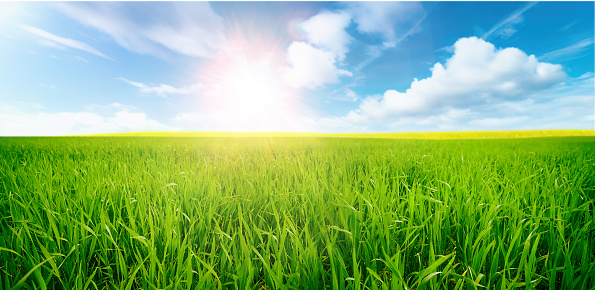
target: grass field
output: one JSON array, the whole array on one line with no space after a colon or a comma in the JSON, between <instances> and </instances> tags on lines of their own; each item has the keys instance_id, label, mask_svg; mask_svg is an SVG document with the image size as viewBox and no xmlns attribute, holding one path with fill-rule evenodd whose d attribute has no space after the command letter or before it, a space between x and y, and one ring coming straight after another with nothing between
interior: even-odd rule
<instances>
[{"instance_id":1,"label":"grass field","mask_svg":"<svg viewBox=\"0 0 595 290\"><path fill-rule=\"evenodd\" d=\"M0 289L324 289L593 289L595 285L595 136L506 139L436 140L353 138L278 138L90 137L0 138Z\"/></svg>"}]
</instances>

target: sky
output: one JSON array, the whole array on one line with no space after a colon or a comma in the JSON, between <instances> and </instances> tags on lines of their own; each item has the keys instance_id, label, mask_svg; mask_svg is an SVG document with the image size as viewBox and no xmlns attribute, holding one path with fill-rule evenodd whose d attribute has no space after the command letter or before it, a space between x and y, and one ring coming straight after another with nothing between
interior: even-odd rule
<instances>
[{"instance_id":1,"label":"sky","mask_svg":"<svg viewBox=\"0 0 595 290\"><path fill-rule=\"evenodd\" d=\"M594 2L0 2L0 136L66 135L147 131L271 131L295 132L386 132L563 129L595 129L594 56Z\"/></svg>"}]
</instances>

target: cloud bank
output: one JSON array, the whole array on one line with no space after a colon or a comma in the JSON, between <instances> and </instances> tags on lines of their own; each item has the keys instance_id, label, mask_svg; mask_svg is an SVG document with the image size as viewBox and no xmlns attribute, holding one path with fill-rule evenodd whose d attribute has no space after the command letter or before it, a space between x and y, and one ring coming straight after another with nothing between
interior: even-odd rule
<instances>
[{"instance_id":1,"label":"cloud bank","mask_svg":"<svg viewBox=\"0 0 595 290\"><path fill-rule=\"evenodd\" d=\"M4 110L0 110L0 136L48 136L71 135L102 133L126 132L149 131L160 131L177 130L177 128L165 125L158 121L148 117L146 113L135 111L133 107L115 103L107 106L118 111L105 115L87 111L81 112L60 112L54 113L40 112L32 113L23 111L9 104L0 104Z\"/></svg>"},{"instance_id":2,"label":"cloud bank","mask_svg":"<svg viewBox=\"0 0 595 290\"><path fill-rule=\"evenodd\" d=\"M475 37L459 39L454 45L454 53L444 64L436 63L431 69L432 75L426 79L414 80L406 91L388 90L383 95L370 96L364 99L358 108L341 117L330 118L327 122L354 124L368 124L382 122L402 122L414 116L432 116L440 118L457 119L467 116L469 112L462 115L463 109L522 100L535 93L562 83L567 77L561 65L539 62L535 56L527 54L516 48L508 48L498 49L490 43ZM480 125L494 123L494 119L475 122Z\"/></svg>"}]
</instances>

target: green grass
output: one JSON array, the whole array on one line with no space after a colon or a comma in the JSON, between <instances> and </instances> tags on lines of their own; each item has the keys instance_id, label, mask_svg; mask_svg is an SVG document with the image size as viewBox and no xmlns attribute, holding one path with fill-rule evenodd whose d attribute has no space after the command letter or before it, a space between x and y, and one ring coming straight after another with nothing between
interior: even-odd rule
<instances>
[{"instance_id":1,"label":"green grass","mask_svg":"<svg viewBox=\"0 0 595 290\"><path fill-rule=\"evenodd\" d=\"M0 138L0 289L295 289L593 289L595 285L595 137L453 140L412 140L357 138L295 138L58 137L54 138Z\"/></svg>"}]
</instances>

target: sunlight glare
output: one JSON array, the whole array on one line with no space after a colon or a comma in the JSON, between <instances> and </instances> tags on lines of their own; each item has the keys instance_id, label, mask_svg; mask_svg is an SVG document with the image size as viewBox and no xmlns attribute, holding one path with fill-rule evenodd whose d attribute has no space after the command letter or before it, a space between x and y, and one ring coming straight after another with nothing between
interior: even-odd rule
<instances>
[{"instance_id":1,"label":"sunlight glare","mask_svg":"<svg viewBox=\"0 0 595 290\"><path fill-rule=\"evenodd\" d=\"M207 105L211 112L218 112L219 117L217 117L218 127L223 130L244 131L284 131L291 130L295 121L294 116L296 104L296 95L286 83L281 73L282 63L279 59L279 55L265 50L257 51L250 51L242 49L231 53L227 53L214 61L213 66L208 70L208 74L204 79L207 89Z\"/></svg>"},{"instance_id":2,"label":"sunlight glare","mask_svg":"<svg viewBox=\"0 0 595 290\"><path fill-rule=\"evenodd\" d=\"M248 63L242 63L230 70L225 77L222 84L224 93L223 96L228 106L242 108L246 110L257 111L263 113L277 109L278 102L283 93L280 89L279 80L271 73L267 63L260 63L252 64Z\"/></svg>"}]
</instances>

